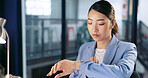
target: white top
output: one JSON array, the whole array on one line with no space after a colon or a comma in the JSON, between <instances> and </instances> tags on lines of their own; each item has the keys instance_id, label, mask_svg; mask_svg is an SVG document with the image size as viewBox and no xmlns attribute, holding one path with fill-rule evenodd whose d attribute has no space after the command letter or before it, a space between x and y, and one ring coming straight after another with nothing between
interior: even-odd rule
<instances>
[{"instance_id":1,"label":"white top","mask_svg":"<svg viewBox=\"0 0 148 78\"><path fill-rule=\"evenodd\" d=\"M103 61L104 56L106 51L106 49L96 49L95 51L95 55L99 62L100 65Z\"/></svg>"}]
</instances>

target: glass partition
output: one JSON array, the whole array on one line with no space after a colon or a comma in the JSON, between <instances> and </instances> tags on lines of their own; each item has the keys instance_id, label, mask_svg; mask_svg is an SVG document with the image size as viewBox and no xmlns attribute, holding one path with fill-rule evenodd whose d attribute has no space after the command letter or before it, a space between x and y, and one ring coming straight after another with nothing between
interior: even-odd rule
<instances>
[{"instance_id":1,"label":"glass partition","mask_svg":"<svg viewBox=\"0 0 148 78\"><path fill-rule=\"evenodd\" d=\"M37 69L43 69L40 67L45 67L53 64L61 59L61 0L24 0L24 19L24 23L23 27L24 33L23 37L25 38L24 40L25 48L22 52L26 55L23 57L26 57L24 61L26 60L26 68L23 69L26 70L26 78L39 78L36 76L40 76L41 78L45 76L46 78L46 74L48 70L42 71L42 74L36 74L39 73ZM25 68L25 62L23 65L24 65Z\"/></svg>"}]
</instances>

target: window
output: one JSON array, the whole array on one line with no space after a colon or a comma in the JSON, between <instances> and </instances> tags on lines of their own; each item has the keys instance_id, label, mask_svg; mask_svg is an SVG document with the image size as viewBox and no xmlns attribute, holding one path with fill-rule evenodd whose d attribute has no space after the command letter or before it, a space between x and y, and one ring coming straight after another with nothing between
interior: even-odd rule
<instances>
[{"instance_id":1,"label":"window","mask_svg":"<svg viewBox=\"0 0 148 78\"><path fill-rule=\"evenodd\" d=\"M51 65L57 61L61 59L61 20L61 0L22 0L22 4L23 10L22 9L23 25L23 47L24 64L23 62L24 77L22 78L38 78L35 76L38 71L36 69L43 67L45 67ZM46 71L42 74L46 73L45 74L47 73ZM48 69L47 71L49 71Z\"/></svg>"}]
</instances>

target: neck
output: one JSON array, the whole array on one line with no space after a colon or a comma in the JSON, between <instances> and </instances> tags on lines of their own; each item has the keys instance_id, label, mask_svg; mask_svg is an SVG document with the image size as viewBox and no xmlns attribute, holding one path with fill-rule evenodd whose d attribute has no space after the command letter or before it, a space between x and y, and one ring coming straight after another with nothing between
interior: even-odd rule
<instances>
[{"instance_id":1,"label":"neck","mask_svg":"<svg viewBox=\"0 0 148 78\"><path fill-rule=\"evenodd\" d=\"M105 39L100 41L97 41L97 48L100 49L106 49L112 37L113 36L110 36Z\"/></svg>"}]
</instances>

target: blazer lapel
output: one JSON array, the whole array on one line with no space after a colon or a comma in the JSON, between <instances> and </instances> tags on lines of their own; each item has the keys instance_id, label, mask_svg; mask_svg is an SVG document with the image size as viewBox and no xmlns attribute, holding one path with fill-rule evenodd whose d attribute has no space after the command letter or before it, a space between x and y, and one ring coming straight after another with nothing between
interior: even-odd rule
<instances>
[{"instance_id":1,"label":"blazer lapel","mask_svg":"<svg viewBox=\"0 0 148 78\"><path fill-rule=\"evenodd\" d=\"M106 64L110 64L112 61L115 55L117 47L118 47L117 44L119 41L115 36L114 34L106 50L106 52L104 56L103 63ZM92 41L92 45L91 43L87 48L88 48L88 55L87 53L88 57L87 55L87 60L90 60L90 57L94 57L95 55L95 50L97 42L95 40L93 43Z\"/></svg>"},{"instance_id":2,"label":"blazer lapel","mask_svg":"<svg viewBox=\"0 0 148 78\"><path fill-rule=\"evenodd\" d=\"M95 53L96 43L97 45L96 41L93 41L91 45L88 46L89 51L88 52L88 56L90 57L94 57Z\"/></svg>"},{"instance_id":3,"label":"blazer lapel","mask_svg":"<svg viewBox=\"0 0 148 78\"><path fill-rule=\"evenodd\" d=\"M106 50L106 52L104 56L103 63L106 64L111 64L112 61L115 56L116 50L118 46L117 45L118 41L119 41L115 36L114 34Z\"/></svg>"}]
</instances>

